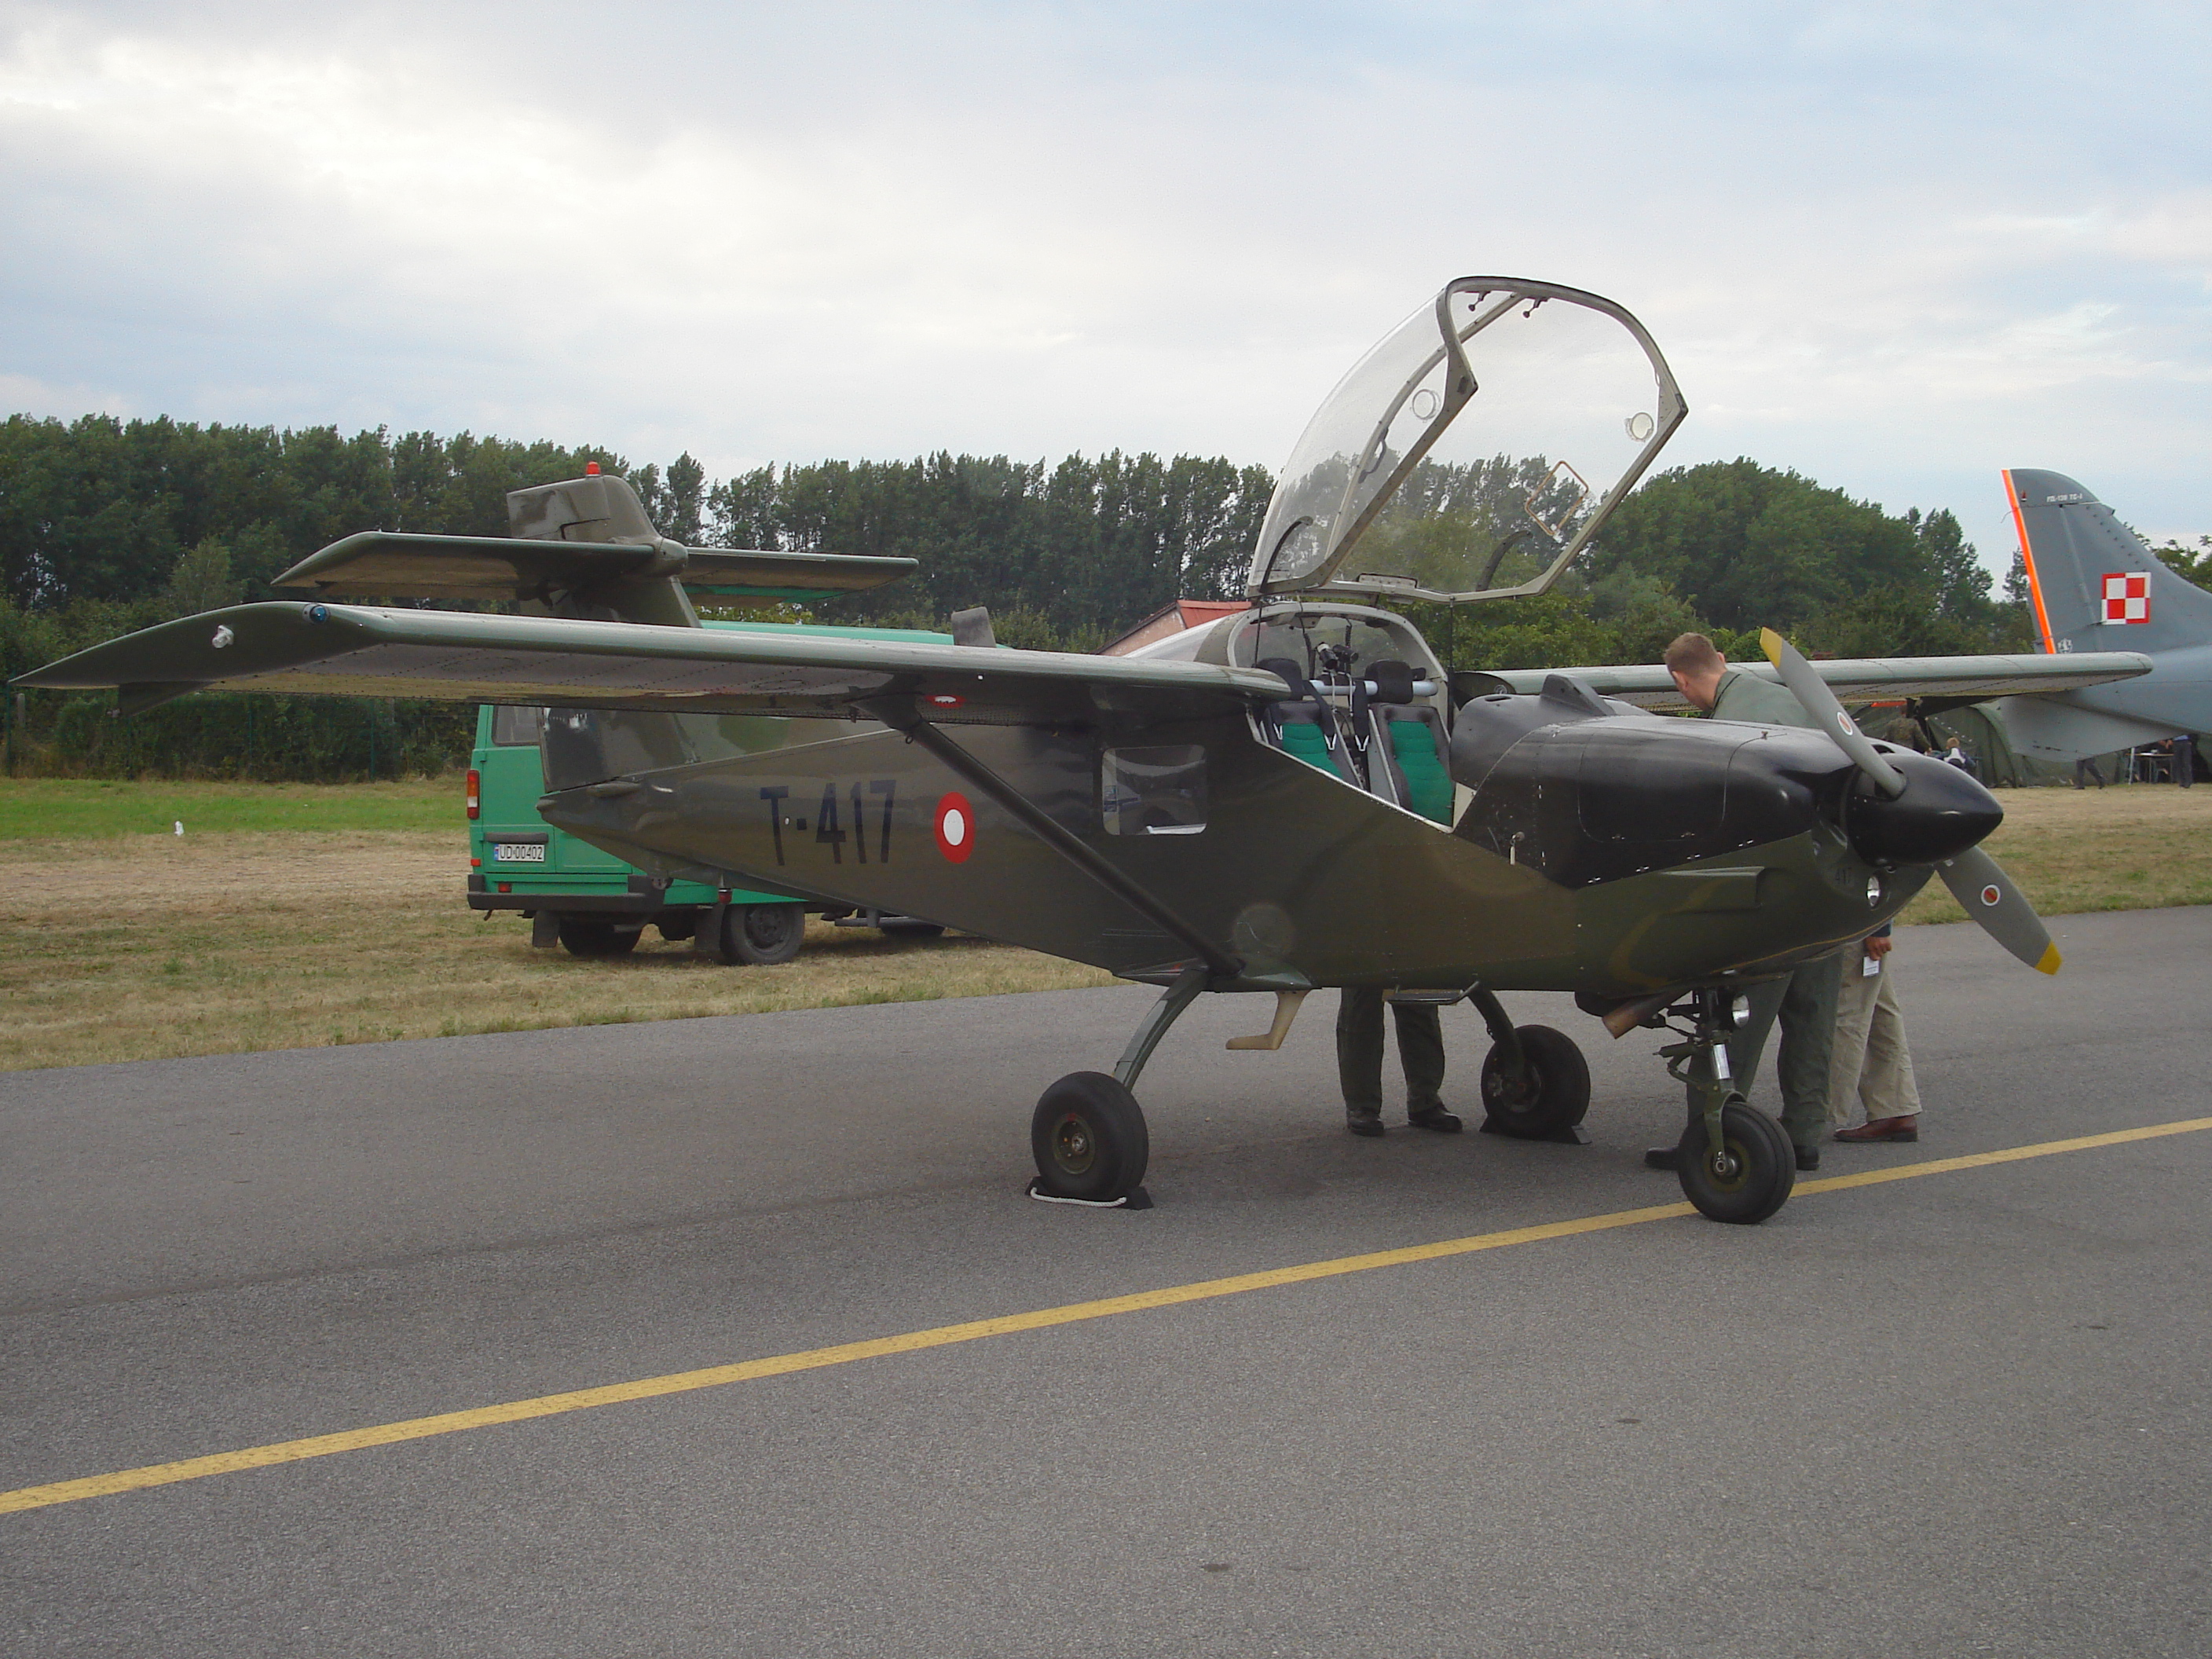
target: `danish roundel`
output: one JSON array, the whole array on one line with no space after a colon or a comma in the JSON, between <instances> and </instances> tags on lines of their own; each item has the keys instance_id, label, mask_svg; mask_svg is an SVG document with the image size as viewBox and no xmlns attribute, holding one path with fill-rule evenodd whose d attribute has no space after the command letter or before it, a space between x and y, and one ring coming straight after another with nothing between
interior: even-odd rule
<instances>
[{"instance_id":1,"label":"danish roundel","mask_svg":"<svg viewBox=\"0 0 2212 1659\"><path fill-rule=\"evenodd\" d=\"M950 792L940 798L934 812L935 837L940 852L946 860L956 864L966 862L972 850L975 835L975 813L967 798L957 792Z\"/></svg>"}]
</instances>

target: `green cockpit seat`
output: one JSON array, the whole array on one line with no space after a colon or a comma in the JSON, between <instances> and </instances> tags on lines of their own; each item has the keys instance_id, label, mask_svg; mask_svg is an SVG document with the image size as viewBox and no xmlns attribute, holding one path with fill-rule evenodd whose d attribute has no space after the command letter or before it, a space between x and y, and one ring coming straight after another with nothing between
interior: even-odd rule
<instances>
[{"instance_id":1,"label":"green cockpit seat","mask_svg":"<svg viewBox=\"0 0 2212 1659\"><path fill-rule=\"evenodd\" d=\"M1261 723L1268 738L1285 753L1342 781L1361 786L1338 725L1337 712L1322 697L1296 664L1285 659L1269 659L1255 665L1263 671L1277 674L1291 687L1291 696L1266 707Z\"/></svg>"},{"instance_id":2,"label":"green cockpit seat","mask_svg":"<svg viewBox=\"0 0 2212 1659\"><path fill-rule=\"evenodd\" d=\"M1377 710L1380 732L1388 736L1390 759L1401 786L1400 805L1425 818L1446 826L1452 823L1455 792L1446 763L1446 741L1437 710L1419 705L1385 707Z\"/></svg>"},{"instance_id":3,"label":"green cockpit seat","mask_svg":"<svg viewBox=\"0 0 2212 1659\"><path fill-rule=\"evenodd\" d=\"M1449 740L1442 716L1434 708L1411 701L1415 674L1408 664L1388 659L1373 662L1364 671L1379 694L1369 706L1372 735L1370 746L1370 772L1376 775L1376 793L1387 793L1398 805L1439 824L1450 825L1454 817L1455 793L1448 766Z\"/></svg>"}]
</instances>

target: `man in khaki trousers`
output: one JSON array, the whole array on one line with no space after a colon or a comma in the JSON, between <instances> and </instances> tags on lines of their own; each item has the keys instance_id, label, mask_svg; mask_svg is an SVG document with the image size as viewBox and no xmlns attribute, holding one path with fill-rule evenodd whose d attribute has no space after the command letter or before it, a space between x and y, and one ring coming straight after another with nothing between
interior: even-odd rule
<instances>
[{"instance_id":1,"label":"man in khaki trousers","mask_svg":"<svg viewBox=\"0 0 2212 1659\"><path fill-rule=\"evenodd\" d=\"M1863 941L1861 951L1847 959L1839 994L1829 1075L1828 1108L1836 1140L1846 1142L1916 1142L1921 1107L1889 959L1893 941L1887 926ZM1854 1127L1851 1121L1863 1112L1865 1120Z\"/></svg>"}]
</instances>

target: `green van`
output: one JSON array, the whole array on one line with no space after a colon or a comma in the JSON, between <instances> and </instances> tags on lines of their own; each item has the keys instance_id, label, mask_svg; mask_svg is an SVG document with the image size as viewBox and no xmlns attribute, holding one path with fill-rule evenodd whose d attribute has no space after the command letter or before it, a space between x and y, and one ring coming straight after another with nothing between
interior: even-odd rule
<instances>
[{"instance_id":1,"label":"green van","mask_svg":"<svg viewBox=\"0 0 2212 1659\"><path fill-rule=\"evenodd\" d=\"M648 924L670 940L690 939L701 953L723 962L759 964L788 962L799 952L810 907L842 925L878 927L888 933L933 936L944 929L920 919L810 906L790 895L657 878L545 823L535 805L544 791L541 750L546 710L537 708L482 705L466 786L470 846L469 905L478 912L514 911L533 921L532 943L544 948L558 944L577 956L616 955L631 951ZM846 637L951 644L951 635L927 630L708 622L703 626L724 630L796 632Z\"/></svg>"}]
</instances>

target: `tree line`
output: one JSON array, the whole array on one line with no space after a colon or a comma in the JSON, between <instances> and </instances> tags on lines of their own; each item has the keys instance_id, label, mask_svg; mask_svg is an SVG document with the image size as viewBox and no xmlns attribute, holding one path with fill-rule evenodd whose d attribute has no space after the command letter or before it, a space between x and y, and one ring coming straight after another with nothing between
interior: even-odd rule
<instances>
[{"instance_id":1,"label":"tree line","mask_svg":"<svg viewBox=\"0 0 2212 1659\"><path fill-rule=\"evenodd\" d=\"M1268 470L1223 459L1121 453L1033 460L940 453L905 460L769 465L716 480L688 453L668 464L635 464L605 447L317 428L296 430L88 416L69 422L16 415L0 424L0 671L11 675L120 633L226 604L278 597L270 579L316 549L362 528L503 535L507 491L600 468L629 479L663 532L690 544L913 556L921 567L908 581L811 607L813 620L939 626L952 610L988 605L1003 642L1040 648L1093 649L1174 599L1236 597L1273 485ZM1949 510L1893 514L1802 477L1742 459L1672 470L1645 481L1555 592L1539 599L1405 607L1458 667L1653 661L1674 633L1699 628L1734 651L1762 624L1779 628L1807 649L1844 656L2028 649L2025 594L2019 574L1997 593ZM465 756L472 728L466 708L403 702L226 697L205 694L126 721L106 720L104 696L10 698L9 759L52 769L341 778L432 768ZM2191 576L2198 556L2175 547L2160 553Z\"/></svg>"}]
</instances>

